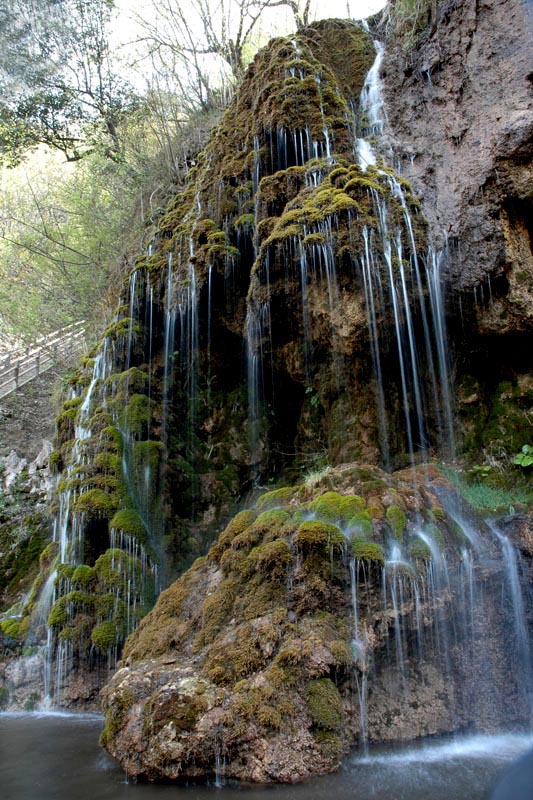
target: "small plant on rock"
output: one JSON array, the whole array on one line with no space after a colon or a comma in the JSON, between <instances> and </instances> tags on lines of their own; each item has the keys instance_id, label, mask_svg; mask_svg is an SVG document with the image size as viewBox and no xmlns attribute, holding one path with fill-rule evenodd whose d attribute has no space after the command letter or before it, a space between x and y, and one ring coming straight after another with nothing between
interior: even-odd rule
<instances>
[{"instance_id":1,"label":"small plant on rock","mask_svg":"<svg viewBox=\"0 0 533 800\"><path fill-rule=\"evenodd\" d=\"M533 466L533 445L529 445L525 444L522 448L520 452L515 456L512 463L519 466L523 469L527 469Z\"/></svg>"}]
</instances>

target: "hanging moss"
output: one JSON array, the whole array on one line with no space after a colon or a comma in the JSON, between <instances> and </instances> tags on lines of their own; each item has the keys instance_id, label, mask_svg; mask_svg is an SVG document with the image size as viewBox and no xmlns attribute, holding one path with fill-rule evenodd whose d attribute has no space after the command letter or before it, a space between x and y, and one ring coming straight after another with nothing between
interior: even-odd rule
<instances>
[{"instance_id":1,"label":"hanging moss","mask_svg":"<svg viewBox=\"0 0 533 800\"><path fill-rule=\"evenodd\" d=\"M266 493L259 497L256 503L257 510L262 511L273 509L286 506L296 495L297 497L299 487L284 487Z\"/></svg>"},{"instance_id":2,"label":"hanging moss","mask_svg":"<svg viewBox=\"0 0 533 800\"><path fill-rule=\"evenodd\" d=\"M98 488L94 488L80 495L74 504L73 509L76 513L86 513L91 517L110 517L117 508L119 501L117 495L113 493L108 493L103 490Z\"/></svg>"},{"instance_id":3,"label":"hanging moss","mask_svg":"<svg viewBox=\"0 0 533 800\"><path fill-rule=\"evenodd\" d=\"M149 381L149 374L137 367L132 367L120 373L112 373L106 380L106 384L111 386L119 397L123 398L128 394L144 394Z\"/></svg>"},{"instance_id":4,"label":"hanging moss","mask_svg":"<svg viewBox=\"0 0 533 800\"><path fill-rule=\"evenodd\" d=\"M421 541L411 543L409 547L409 554L411 558L415 560L430 561L432 557L431 551L429 547L425 542Z\"/></svg>"},{"instance_id":5,"label":"hanging moss","mask_svg":"<svg viewBox=\"0 0 533 800\"><path fill-rule=\"evenodd\" d=\"M351 518L361 512L365 505L365 501L361 497L354 495L341 495L337 492L331 491L324 494L319 497L310 504L310 509L321 520L342 525L346 525Z\"/></svg>"},{"instance_id":6,"label":"hanging moss","mask_svg":"<svg viewBox=\"0 0 533 800\"><path fill-rule=\"evenodd\" d=\"M79 565L73 570L71 579L73 583L77 583L83 586L86 586L94 579L95 575L94 569L87 565Z\"/></svg>"},{"instance_id":7,"label":"hanging moss","mask_svg":"<svg viewBox=\"0 0 533 800\"><path fill-rule=\"evenodd\" d=\"M332 681L326 677L320 679L308 681L306 689L306 697L309 715L314 725L318 728L328 730L336 730L340 728L342 720L342 708L340 695L338 690Z\"/></svg>"},{"instance_id":8,"label":"hanging moss","mask_svg":"<svg viewBox=\"0 0 533 800\"><path fill-rule=\"evenodd\" d=\"M18 640L22 641L28 633L30 624L30 616L25 617L11 618L5 619L0 622L0 628L5 635Z\"/></svg>"},{"instance_id":9,"label":"hanging moss","mask_svg":"<svg viewBox=\"0 0 533 800\"><path fill-rule=\"evenodd\" d=\"M48 464L50 471L54 474L60 472L63 467L62 455L60 450L55 450L50 453L48 460Z\"/></svg>"},{"instance_id":10,"label":"hanging moss","mask_svg":"<svg viewBox=\"0 0 533 800\"><path fill-rule=\"evenodd\" d=\"M114 514L109 524L110 529L115 529L120 530L124 533L135 538L141 543L146 540L146 529L141 519L135 510L129 508L127 509L121 509Z\"/></svg>"},{"instance_id":11,"label":"hanging moss","mask_svg":"<svg viewBox=\"0 0 533 800\"><path fill-rule=\"evenodd\" d=\"M124 579L124 575L126 571L128 557L124 551L118 548L106 550L103 554L99 556L95 563L94 569L101 584L108 588L115 586L120 587L123 583Z\"/></svg>"},{"instance_id":12,"label":"hanging moss","mask_svg":"<svg viewBox=\"0 0 533 800\"><path fill-rule=\"evenodd\" d=\"M53 605L49 614L47 623L49 627L56 626L62 626L68 621L69 615L69 604L75 607L82 607L90 609L94 607L94 599L90 594L78 590L74 590L65 595L61 596Z\"/></svg>"},{"instance_id":13,"label":"hanging moss","mask_svg":"<svg viewBox=\"0 0 533 800\"><path fill-rule=\"evenodd\" d=\"M59 563L56 568L57 574L56 583L60 580L67 580L71 579L75 569L75 565L67 563Z\"/></svg>"},{"instance_id":14,"label":"hanging moss","mask_svg":"<svg viewBox=\"0 0 533 800\"><path fill-rule=\"evenodd\" d=\"M360 538L352 540L351 545L351 550L353 557L357 560L363 560L384 565L385 559L382 547L379 544Z\"/></svg>"},{"instance_id":15,"label":"hanging moss","mask_svg":"<svg viewBox=\"0 0 533 800\"><path fill-rule=\"evenodd\" d=\"M101 449L95 456L93 462L94 467L99 470L108 471L118 474L121 468L121 462L120 457L113 453Z\"/></svg>"},{"instance_id":16,"label":"hanging moss","mask_svg":"<svg viewBox=\"0 0 533 800\"><path fill-rule=\"evenodd\" d=\"M235 537L241 534L249 528L255 520L257 515L255 511L246 509L240 512L232 519L218 539L211 548L209 552L209 557L213 559L219 559L226 548L231 545Z\"/></svg>"},{"instance_id":17,"label":"hanging moss","mask_svg":"<svg viewBox=\"0 0 533 800\"><path fill-rule=\"evenodd\" d=\"M144 440L133 443L133 457L136 467L136 468L149 466L154 471L156 470L158 465L160 456L164 446L162 442L155 440Z\"/></svg>"},{"instance_id":18,"label":"hanging moss","mask_svg":"<svg viewBox=\"0 0 533 800\"><path fill-rule=\"evenodd\" d=\"M341 550L346 544L346 539L338 528L334 525L327 523L311 520L301 524L295 538L295 543L305 551L312 550L321 550L329 553L329 548L334 547Z\"/></svg>"},{"instance_id":19,"label":"hanging moss","mask_svg":"<svg viewBox=\"0 0 533 800\"><path fill-rule=\"evenodd\" d=\"M105 330L104 337L112 341L116 341L121 337L129 337L130 335L134 338L141 335L142 331L139 323L130 317L124 317L113 323Z\"/></svg>"},{"instance_id":20,"label":"hanging moss","mask_svg":"<svg viewBox=\"0 0 533 800\"><path fill-rule=\"evenodd\" d=\"M69 400L67 400L63 403L63 407L64 411L66 411L79 408L83 401L83 397L76 397Z\"/></svg>"},{"instance_id":21,"label":"hanging moss","mask_svg":"<svg viewBox=\"0 0 533 800\"><path fill-rule=\"evenodd\" d=\"M117 645L119 638L119 634L113 621L106 621L96 626L95 626L91 632L91 641L100 651L105 653L108 649Z\"/></svg>"},{"instance_id":22,"label":"hanging moss","mask_svg":"<svg viewBox=\"0 0 533 800\"><path fill-rule=\"evenodd\" d=\"M346 526L347 530L351 536L356 536L370 538L373 533L373 519L369 510L362 510L352 516L348 521Z\"/></svg>"},{"instance_id":23,"label":"hanging moss","mask_svg":"<svg viewBox=\"0 0 533 800\"><path fill-rule=\"evenodd\" d=\"M269 580L276 581L286 581L287 577L287 571L292 562L292 555L290 547L284 539L277 538L272 541L266 542L252 549L241 567L241 573L245 579L255 573L259 573Z\"/></svg>"},{"instance_id":24,"label":"hanging moss","mask_svg":"<svg viewBox=\"0 0 533 800\"><path fill-rule=\"evenodd\" d=\"M387 508L386 515L386 519L392 531L395 538L401 541L407 525L407 519L405 514L397 505L391 505Z\"/></svg>"},{"instance_id":25,"label":"hanging moss","mask_svg":"<svg viewBox=\"0 0 533 800\"><path fill-rule=\"evenodd\" d=\"M120 427L128 431L134 436L141 437L148 428L151 420L150 401L146 395L142 394L133 394L130 398L127 404L119 413L118 417Z\"/></svg>"}]
</instances>

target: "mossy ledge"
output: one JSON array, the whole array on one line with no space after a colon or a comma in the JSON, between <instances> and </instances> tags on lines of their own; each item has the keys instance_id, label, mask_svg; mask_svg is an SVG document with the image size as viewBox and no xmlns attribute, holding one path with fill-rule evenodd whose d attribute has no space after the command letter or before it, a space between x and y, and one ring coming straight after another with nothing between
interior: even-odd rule
<instances>
[{"instance_id":1,"label":"mossy ledge","mask_svg":"<svg viewBox=\"0 0 533 800\"><path fill-rule=\"evenodd\" d=\"M151 780L208 777L215 772L216 754L224 753L226 777L259 782L290 782L333 771L358 737L357 720L352 713L354 670L365 669L353 649L352 575L366 582L365 600L360 608L359 631L368 630L367 640L376 660L391 646L389 621L382 604L383 577L386 555L397 542L386 514L392 498L408 512L413 510L412 484L373 468L372 476L355 464L328 470L326 480L272 491L258 500L256 508L241 511L229 523L210 550L161 595L157 603L126 642L118 671L101 693L107 722L101 742L130 774ZM415 528L406 512L403 536L413 552L412 575L425 575L430 552L420 550ZM417 524L433 525L435 498L429 491L417 501ZM92 631L93 644L102 648L113 643L114 630L109 626ZM453 553L453 534L442 521L442 546ZM354 517L370 521L363 537L354 524Z\"/></svg>"}]
</instances>

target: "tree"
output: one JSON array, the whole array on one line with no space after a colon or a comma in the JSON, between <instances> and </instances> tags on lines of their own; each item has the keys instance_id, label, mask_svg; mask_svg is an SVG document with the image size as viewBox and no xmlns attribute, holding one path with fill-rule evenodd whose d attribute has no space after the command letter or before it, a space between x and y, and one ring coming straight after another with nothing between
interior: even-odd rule
<instances>
[{"instance_id":1,"label":"tree","mask_svg":"<svg viewBox=\"0 0 533 800\"><path fill-rule=\"evenodd\" d=\"M157 0L152 19L138 17L145 34L142 41L147 48L152 66L152 73L161 78L171 76L182 98L186 98L198 108L209 109L226 105L234 87L240 80L248 63L259 43L261 25L264 21L265 13L283 6L293 15L297 29L307 25L310 18L311 0L215 0L191 0L186 5L172 0ZM274 26L271 19L268 35L272 34Z\"/></svg>"},{"instance_id":2,"label":"tree","mask_svg":"<svg viewBox=\"0 0 533 800\"><path fill-rule=\"evenodd\" d=\"M113 10L113 0L0 0L0 86L2 97L0 104L0 153L15 164L28 148L44 143L62 152L68 161L75 161L99 147L109 158L119 159L122 151L119 132L121 118L138 105L138 98L113 62L109 40L109 31Z\"/></svg>"}]
</instances>

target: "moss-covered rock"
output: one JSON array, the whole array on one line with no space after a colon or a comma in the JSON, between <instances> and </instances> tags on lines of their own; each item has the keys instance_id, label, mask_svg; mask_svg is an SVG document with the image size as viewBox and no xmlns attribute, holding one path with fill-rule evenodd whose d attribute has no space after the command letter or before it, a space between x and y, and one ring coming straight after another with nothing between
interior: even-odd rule
<instances>
[{"instance_id":1,"label":"moss-covered rock","mask_svg":"<svg viewBox=\"0 0 533 800\"><path fill-rule=\"evenodd\" d=\"M305 552L316 550L324 551L329 553L329 548L343 549L347 541L337 526L328 523L311 520L301 524L295 537L295 543Z\"/></svg>"},{"instance_id":2,"label":"moss-covered rock","mask_svg":"<svg viewBox=\"0 0 533 800\"><path fill-rule=\"evenodd\" d=\"M341 698L337 688L331 680L327 678L317 679L307 682L307 702L311 719L314 725L318 728L328 730L337 730L341 727L342 715Z\"/></svg>"},{"instance_id":3,"label":"moss-covered rock","mask_svg":"<svg viewBox=\"0 0 533 800\"><path fill-rule=\"evenodd\" d=\"M80 494L74 504L74 511L77 513L85 513L91 517L111 517L119 504L119 500L116 494L104 491L103 489L94 488Z\"/></svg>"},{"instance_id":4,"label":"moss-covered rock","mask_svg":"<svg viewBox=\"0 0 533 800\"><path fill-rule=\"evenodd\" d=\"M357 538L352 540L350 547L353 557L357 560L363 560L383 565L385 563L385 559L382 547L378 544L361 538Z\"/></svg>"}]
</instances>

